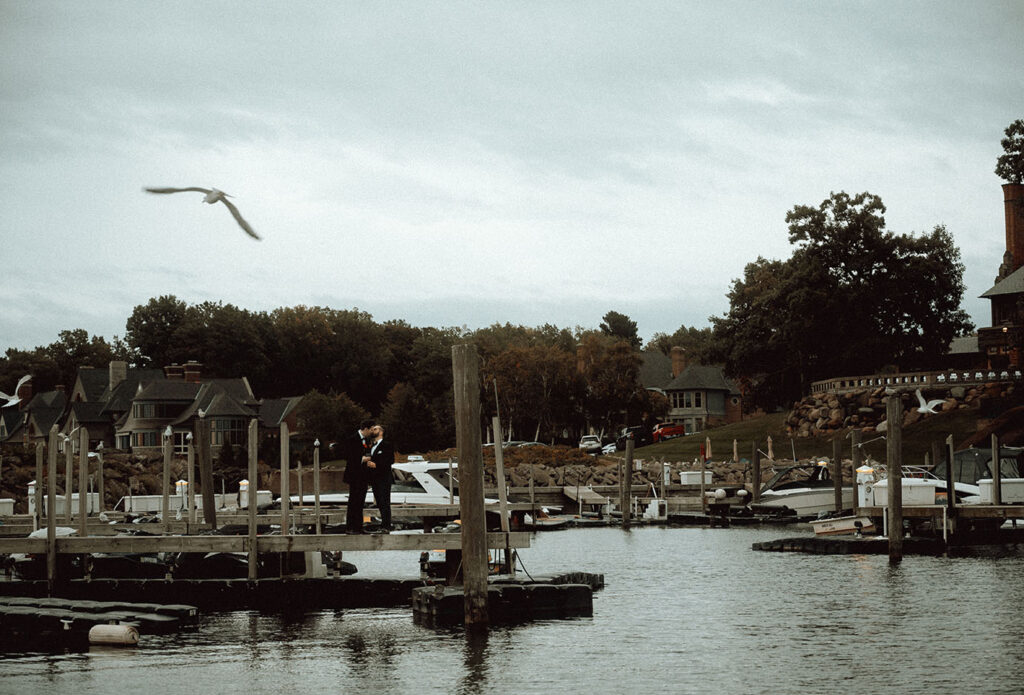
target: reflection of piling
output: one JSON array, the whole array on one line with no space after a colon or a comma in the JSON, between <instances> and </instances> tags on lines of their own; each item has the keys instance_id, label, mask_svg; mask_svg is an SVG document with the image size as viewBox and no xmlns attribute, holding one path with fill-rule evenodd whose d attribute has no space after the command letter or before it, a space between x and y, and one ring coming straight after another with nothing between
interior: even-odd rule
<instances>
[{"instance_id":1,"label":"reflection of piling","mask_svg":"<svg viewBox=\"0 0 1024 695\"><path fill-rule=\"evenodd\" d=\"M891 394L886 402L887 416L887 442L888 516L889 562L894 565L902 560L903 548L902 472L902 406L898 394Z\"/></svg>"},{"instance_id":2,"label":"reflection of piling","mask_svg":"<svg viewBox=\"0 0 1024 695\"><path fill-rule=\"evenodd\" d=\"M464 597L464 617L466 626L486 626L488 622L487 587L488 560L483 495L483 470L480 414L479 358L474 345L469 344L452 345L453 382L459 475Z\"/></svg>"}]
</instances>

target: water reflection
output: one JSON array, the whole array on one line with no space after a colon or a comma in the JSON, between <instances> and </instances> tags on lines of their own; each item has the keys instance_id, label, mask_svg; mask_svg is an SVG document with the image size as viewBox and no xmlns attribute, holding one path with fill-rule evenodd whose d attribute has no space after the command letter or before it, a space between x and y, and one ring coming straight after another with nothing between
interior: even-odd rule
<instances>
[{"instance_id":1,"label":"water reflection","mask_svg":"<svg viewBox=\"0 0 1024 695\"><path fill-rule=\"evenodd\" d=\"M465 643L463 654L464 673L459 682L458 693L462 695L473 695L479 693L487 692L487 684L489 669L486 658L489 636L487 628L467 628L465 634Z\"/></svg>"}]
</instances>

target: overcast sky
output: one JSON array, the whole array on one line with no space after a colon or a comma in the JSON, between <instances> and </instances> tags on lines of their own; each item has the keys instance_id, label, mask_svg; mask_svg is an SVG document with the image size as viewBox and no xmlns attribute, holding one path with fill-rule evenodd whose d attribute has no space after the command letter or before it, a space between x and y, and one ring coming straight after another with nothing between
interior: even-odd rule
<instances>
[{"instance_id":1,"label":"overcast sky","mask_svg":"<svg viewBox=\"0 0 1024 695\"><path fill-rule=\"evenodd\" d=\"M50 344L61 330L79 328L108 339L122 335L133 307L168 293L188 302L221 301L256 311L303 304L369 311L378 322L400 317L417 326L484 326L496 323L595 328L609 309L636 319L642 339L726 313L729 286L756 257L789 258L785 213L797 204L817 205L833 191L872 192L887 205L886 226L895 233L925 232L945 223L967 264L965 308L980 326L990 324L988 301L976 298L991 286L1005 247L1001 182L993 172L1004 127L1024 113L1024 3L1018 2L351 2L0 2L0 350ZM212 186L227 191L263 240L246 237L222 205L203 206L201 193L160 196L143 193L142 186Z\"/></svg>"}]
</instances>

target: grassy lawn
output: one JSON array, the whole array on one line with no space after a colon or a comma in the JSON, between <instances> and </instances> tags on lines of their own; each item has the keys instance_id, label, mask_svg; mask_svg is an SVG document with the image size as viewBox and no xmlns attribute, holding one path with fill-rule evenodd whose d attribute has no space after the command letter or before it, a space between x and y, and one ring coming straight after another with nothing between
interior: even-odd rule
<instances>
[{"instance_id":1,"label":"grassy lawn","mask_svg":"<svg viewBox=\"0 0 1024 695\"><path fill-rule=\"evenodd\" d=\"M732 458L733 439L737 440L739 458L750 459L754 441L762 452L767 451L767 437L772 436L775 459L792 459L794 447L798 460L819 456L832 457L832 437L802 438L790 439L784 427L785 413L778 413L765 416L646 446L636 450L635 456L639 458L664 458L671 461L687 461L699 457L700 449L706 438L710 438L713 458L719 460ZM927 417L921 421L903 429L903 463L910 465L921 465L934 440L944 442L946 437L952 433L955 448L959 448L960 442L977 431L978 410L974 409L962 409ZM874 459L884 462L886 457L886 440L880 439L864 445L863 450ZM842 437L842 454L845 459L851 456L849 430L837 430L835 436ZM883 433L863 433L863 443L878 437Z\"/></svg>"}]
</instances>

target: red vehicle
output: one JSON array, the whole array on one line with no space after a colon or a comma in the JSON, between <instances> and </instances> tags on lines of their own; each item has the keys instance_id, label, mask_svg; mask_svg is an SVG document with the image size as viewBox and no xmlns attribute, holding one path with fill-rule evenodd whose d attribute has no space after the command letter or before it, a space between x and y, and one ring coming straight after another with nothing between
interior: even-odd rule
<instances>
[{"instance_id":1,"label":"red vehicle","mask_svg":"<svg viewBox=\"0 0 1024 695\"><path fill-rule=\"evenodd\" d=\"M685 435L686 433L685 425L680 423L664 423L656 425L653 429L653 441L657 442Z\"/></svg>"}]
</instances>

